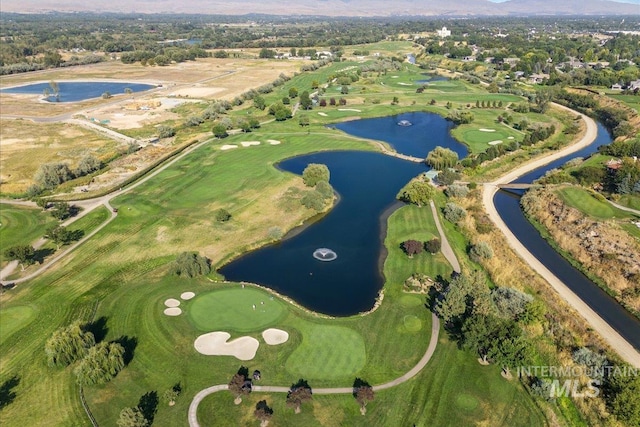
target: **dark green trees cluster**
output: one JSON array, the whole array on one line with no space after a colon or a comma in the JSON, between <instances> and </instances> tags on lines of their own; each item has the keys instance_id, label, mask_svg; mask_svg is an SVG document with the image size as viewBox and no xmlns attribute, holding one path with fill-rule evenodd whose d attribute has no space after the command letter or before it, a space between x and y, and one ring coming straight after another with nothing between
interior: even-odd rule
<instances>
[{"instance_id":1,"label":"dark green trees cluster","mask_svg":"<svg viewBox=\"0 0 640 427\"><path fill-rule=\"evenodd\" d=\"M74 370L78 383L83 385L102 384L108 382L118 374L125 366L125 348L117 342L101 342L97 344L93 333L89 331L78 320L70 325L56 330L45 344L45 352L48 364L52 366L64 367L79 362Z\"/></svg>"},{"instance_id":2,"label":"dark green trees cluster","mask_svg":"<svg viewBox=\"0 0 640 427\"><path fill-rule=\"evenodd\" d=\"M71 170L68 164L63 162L43 163L39 168L34 176L34 183L28 191L30 195L35 195L40 193L45 190L50 190L63 183L72 179L93 173L102 167L101 161L91 154L84 154L81 158L76 169Z\"/></svg>"},{"instance_id":3,"label":"dark green trees cluster","mask_svg":"<svg viewBox=\"0 0 640 427\"><path fill-rule=\"evenodd\" d=\"M35 249L30 245L18 245L6 249L4 253L7 258L13 260L17 260L23 272L27 266L35 263Z\"/></svg>"},{"instance_id":4,"label":"dark green trees cluster","mask_svg":"<svg viewBox=\"0 0 640 427\"><path fill-rule=\"evenodd\" d=\"M327 166L323 164L309 164L303 172L302 176L304 184L308 187L313 187L313 189L304 192L300 201L302 205L310 209L321 211L326 207L328 202L333 199L334 195L333 189L329 183L330 176L330 172Z\"/></svg>"},{"instance_id":5,"label":"dark green trees cluster","mask_svg":"<svg viewBox=\"0 0 640 427\"><path fill-rule=\"evenodd\" d=\"M182 277L189 277L189 278L210 273L211 269L210 261L208 258L201 256L197 253L193 252L183 252L178 255L171 268L173 273Z\"/></svg>"},{"instance_id":6,"label":"dark green trees cluster","mask_svg":"<svg viewBox=\"0 0 640 427\"><path fill-rule=\"evenodd\" d=\"M434 238L424 242L412 239L407 240L401 243L401 247L404 252L411 258L416 254L420 254L424 250L432 254L437 253L441 248L441 242L439 238Z\"/></svg>"}]
</instances>

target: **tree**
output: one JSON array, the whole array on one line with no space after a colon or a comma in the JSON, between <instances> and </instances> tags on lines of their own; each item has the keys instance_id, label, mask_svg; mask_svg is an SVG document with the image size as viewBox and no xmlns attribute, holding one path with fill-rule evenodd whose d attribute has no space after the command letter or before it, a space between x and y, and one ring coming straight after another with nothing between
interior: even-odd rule
<instances>
[{"instance_id":1,"label":"tree","mask_svg":"<svg viewBox=\"0 0 640 427\"><path fill-rule=\"evenodd\" d=\"M303 380L299 380L298 383L293 385L287 395L286 402L287 406L295 408L295 413L297 414L301 412L301 405L306 402L312 400L312 389L308 386L307 382Z\"/></svg>"},{"instance_id":2,"label":"tree","mask_svg":"<svg viewBox=\"0 0 640 427\"><path fill-rule=\"evenodd\" d=\"M399 200L419 206L425 205L436 195L436 188L428 182L418 179L413 179L401 189L397 196Z\"/></svg>"},{"instance_id":3,"label":"tree","mask_svg":"<svg viewBox=\"0 0 640 427\"><path fill-rule=\"evenodd\" d=\"M75 171L75 176L83 176L91 173L100 169L102 165L101 166L101 161L92 155L87 153L82 156Z\"/></svg>"},{"instance_id":4,"label":"tree","mask_svg":"<svg viewBox=\"0 0 640 427\"><path fill-rule=\"evenodd\" d=\"M450 149L438 146L429 152L426 159L426 163L430 166L437 170L443 170L447 168L452 168L457 164L458 160L458 154Z\"/></svg>"},{"instance_id":5,"label":"tree","mask_svg":"<svg viewBox=\"0 0 640 427\"><path fill-rule=\"evenodd\" d=\"M49 206L49 201L46 199L39 197L34 200L37 206L43 208L41 209L46 210Z\"/></svg>"},{"instance_id":6,"label":"tree","mask_svg":"<svg viewBox=\"0 0 640 427\"><path fill-rule=\"evenodd\" d=\"M181 392L181 388L180 384L177 384L172 387L164 392L163 395L163 400L170 406L174 406L176 401L179 396Z\"/></svg>"},{"instance_id":7,"label":"tree","mask_svg":"<svg viewBox=\"0 0 640 427\"><path fill-rule=\"evenodd\" d=\"M109 99L113 96L112 95L109 91L104 91L106 92L102 93L101 97L104 99Z\"/></svg>"},{"instance_id":8,"label":"tree","mask_svg":"<svg viewBox=\"0 0 640 427\"><path fill-rule=\"evenodd\" d=\"M34 177L34 181L45 189L51 189L62 183L67 181L73 178L73 174L66 163L57 162L41 164Z\"/></svg>"},{"instance_id":9,"label":"tree","mask_svg":"<svg viewBox=\"0 0 640 427\"><path fill-rule=\"evenodd\" d=\"M294 87L291 87L288 92L288 97L292 99L297 97L298 95L298 89Z\"/></svg>"},{"instance_id":10,"label":"tree","mask_svg":"<svg viewBox=\"0 0 640 427\"><path fill-rule=\"evenodd\" d=\"M50 240L57 245L57 250L61 246L69 243L74 240L75 234L63 226L53 226L48 229L44 237Z\"/></svg>"},{"instance_id":11,"label":"tree","mask_svg":"<svg viewBox=\"0 0 640 427\"><path fill-rule=\"evenodd\" d=\"M304 91L300 96L299 103L300 101L300 106L303 110L307 110L311 109L312 105L313 104L311 98L310 100L310 95L308 91Z\"/></svg>"},{"instance_id":12,"label":"tree","mask_svg":"<svg viewBox=\"0 0 640 427\"><path fill-rule=\"evenodd\" d=\"M426 242L425 243L425 250L432 254L436 254L441 248L441 243L440 239L436 238L431 239Z\"/></svg>"},{"instance_id":13,"label":"tree","mask_svg":"<svg viewBox=\"0 0 640 427\"><path fill-rule=\"evenodd\" d=\"M21 270L24 271L26 266L30 265L35 263L35 251L33 247L29 245L18 245L9 248L5 250L5 255L8 259L17 260L21 266Z\"/></svg>"},{"instance_id":14,"label":"tree","mask_svg":"<svg viewBox=\"0 0 640 427\"><path fill-rule=\"evenodd\" d=\"M266 103L264 99L261 95L256 95L253 99L253 106L258 109L260 110L264 110L266 107Z\"/></svg>"},{"instance_id":15,"label":"tree","mask_svg":"<svg viewBox=\"0 0 640 427\"><path fill-rule=\"evenodd\" d=\"M311 163L303 170L302 177L304 184L308 187L314 187L320 182L324 181L329 183L330 176L330 172L327 166L323 164L319 164Z\"/></svg>"},{"instance_id":16,"label":"tree","mask_svg":"<svg viewBox=\"0 0 640 427\"><path fill-rule=\"evenodd\" d=\"M228 388L234 397L234 402L236 405L242 403L242 395L248 395L251 391L251 385L248 386L246 376L240 373L235 373L228 385Z\"/></svg>"},{"instance_id":17,"label":"tree","mask_svg":"<svg viewBox=\"0 0 640 427\"><path fill-rule=\"evenodd\" d=\"M87 353L89 349L95 345L95 339L92 333L84 330L80 322L77 321L67 326L57 329L45 343L45 353L47 357L47 361L50 366L67 366L84 357Z\"/></svg>"},{"instance_id":18,"label":"tree","mask_svg":"<svg viewBox=\"0 0 640 427\"><path fill-rule=\"evenodd\" d=\"M80 362L74 370L78 383L82 385L103 384L114 378L125 366L124 358L125 350L121 344L114 342L102 342L88 349L87 354Z\"/></svg>"},{"instance_id":19,"label":"tree","mask_svg":"<svg viewBox=\"0 0 640 427\"><path fill-rule=\"evenodd\" d=\"M326 204L326 198L318 191L314 189L304 192L304 194L300 200L301 204L307 208L315 210L319 212L325 208Z\"/></svg>"},{"instance_id":20,"label":"tree","mask_svg":"<svg viewBox=\"0 0 640 427\"><path fill-rule=\"evenodd\" d=\"M135 407L133 408L126 408L121 411L117 423L117 427L148 427L149 423L142 412L140 408Z\"/></svg>"},{"instance_id":21,"label":"tree","mask_svg":"<svg viewBox=\"0 0 640 427\"><path fill-rule=\"evenodd\" d=\"M445 206L443 210L444 215L447 220L455 224L457 223L466 217L466 211L463 207L449 201Z\"/></svg>"},{"instance_id":22,"label":"tree","mask_svg":"<svg viewBox=\"0 0 640 427\"><path fill-rule=\"evenodd\" d=\"M55 218L62 221L70 217L72 213L72 209L70 205L66 202L53 202L53 208L50 213Z\"/></svg>"},{"instance_id":23,"label":"tree","mask_svg":"<svg viewBox=\"0 0 640 427\"><path fill-rule=\"evenodd\" d=\"M444 185L450 185L456 180L460 179L461 175L453 169L449 168L445 168L445 169L439 172L436 179L439 184Z\"/></svg>"},{"instance_id":24,"label":"tree","mask_svg":"<svg viewBox=\"0 0 640 427\"><path fill-rule=\"evenodd\" d=\"M230 220L232 216L226 209L221 208L216 211L215 215L216 221L221 222L225 222Z\"/></svg>"},{"instance_id":25,"label":"tree","mask_svg":"<svg viewBox=\"0 0 640 427\"><path fill-rule=\"evenodd\" d=\"M422 252L423 250L423 243L416 240L411 239L403 242L402 242L401 246L404 251L409 257L410 258L412 258L414 254L418 254Z\"/></svg>"},{"instance_id":26,"label":"tree","mask_svg":"<svg viewBox=\"0 0 640 427\"><path fill-rule=\"evenodd\" d=\"M355 395L356 401L360 404L361 412L364 416L366 413L366 405L370 402L374 400L375 394L373 388L369 385L362 385L356 389Z\"/></svg>"},{"instance_id":27,"label":"tree","mask_svg":"<svg viewBox=\"0 0 640 427\"><path fill-rule=\"evenodd\" d=\"M158 125L158 134L159 138L169 138L175 136L176 132L174 128L169 126L164 125L160 125L159 127Z\"/></svg>"},{"instance_id":28,"label":"tree","mask_svg":"<svg viewBox=\"0 0 640 427\"><path fill-rule=\"evenodd\" d=\"M309 126L310 122L310 120L308 116L306 115L300 115L299 118L299 125L302 127Z\"/></svg>"},{"instance_id":29,"label":"tree","mask_svg":"<svg viewBox=\"0 0 640 427\"><path fill-rule=\"evenodd\" d=\"M211 270L210 261L208 258L200 256L194 252L182 252L173 263L172 268L173 273L179 276L194 277L200 275L207 275Z\"/></svg>"},{"instance_id":30,"label":"tree","mask_svg":"<svg viewBox=\"0 0 640 427\"><path fill-rule=\"evenodd\" d=\"M333 199L334 195L334 191L330 184L326 181L321 181L316 184L315 189L319 194L321 194L324 199Z\"/></svg>"},{"instance_id":31,"label":"tree","mask_svg":"<svg viewBox=\"0 0 640 427\"><path fill-rule=\"evenodd\" d=\"M627 425L634 426L640 425L640 376L636 375L614 375L609 382L610 393L608 393L606 399L612 413L621 421L627 423Z\"/></svg>"},{"instance_id":32,"label":"tree","mask_svg":"<svg viewBox=\"0 0 640 427\"><path fill-rule=\"evenodd\" d=\"M341 94L345 95L349 93L349 87L345 85L341 87Z\"/></svg>"},{"instance_id":33,"label":"tree","mask_svg":"<svg viewBox=\"0 0 640 427\"><path fill-rule=\"evenodd\" d=\"M260 427L266 427L272 417L273 413L273 409L268 406L266 400L262 400L257 402L254 413L254 416L261 422Z\"/></svg>"},{"instance_id":34,"label":"tree","mask_svg":"<svg viewBox=\"0 0 640 427\"><path fill-rule=\"evenodd\" d=\"M512 320L517 321L524 315L527 310L528 305L533 301L533 297L531 295L524 293L512 288L502 287L496 287L491 292L492 299L498 311L501 316Z\"/></svg>"},{"instance_id":35,"label":"tree","mask_svg":"<svg viewBox=\"0 0 640 427\"><path fill-rule=\"evenodd\" d=\"M216 123L212 128L212 132L215 137L220 139L228 136L227 129L225 125L221 123Z\"/></svg>"}]
</instances>

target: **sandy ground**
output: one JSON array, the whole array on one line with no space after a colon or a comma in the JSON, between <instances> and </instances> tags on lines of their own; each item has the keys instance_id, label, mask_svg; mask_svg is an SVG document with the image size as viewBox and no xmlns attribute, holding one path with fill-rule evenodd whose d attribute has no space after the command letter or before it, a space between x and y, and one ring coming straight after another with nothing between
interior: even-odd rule
<instances>
[{"instance_id":1,"label":"sandy ground","mask_svg":"<svg viewBox=\"0 0 640 427\"><path fill-rule=\"evenodd\" d=\"M176 299L170 298L166 300L165 300L164 304L168 307L177 307L180 305L180 301Z\"/></svg>"},{"instance_id":2,"label":"sandy ground","mask_svg":"<svg viewBox=\"0 0 640 427\"><path fill-rule=\"evenodd\" d=\"M195 349L200 353L206 355L217 355L224 356L226 355L233 356L240 360L251 360L254 358L260 343L254 338L245 336L229 341L227 340L232 336L226 332L212 332L201 335L195 340L194 345Z\"/></svg>"},{"instance_id":3,"label":"sandy ground","mask_svg":"<svg viewBox=\"0 0 640 427\"><path fill-rule=\"evenodd\" d=\"M226 144L220 147L220 149L224 151L224 150L228 150L238 148L238 145L228 144Z\"/></svg>"},{"instance_id":4,"label":"sandy ground","mask_svg":"<svg viewBox=\"0 0 640 427\"><path fill-rule=\"evenodd\" d=\"M480 130L478 131L485 132L495 132L495 129L491 129L481 128L477 130Z\"/></svg>"},{"instance_id":5,"label":"sandy ground","mask_svg":"<svg viewBox=\"0 0 640 427\"><path fill-rule=\"evenodd\" d=\"M318 112L318 115L325 117L329 116L325 113L323 112L322 112Z\"/></svg>"},{"instance_id":6,"label":"sandy ground","mask_svg":"<svg viewBox=\"0 0 640 427\"><path fill-rule=\"evenodd\" d=\"M263 331L262 336L266 344L271 345L278 345L287 342L289 338L289 334L285 331L279 329L271 328Z\"/></svg>"},{"instance_id":7,"label":"sandy ground","mask_svg":"<svg viewBox=\"0 0 640 427\"><path fill-rule=\"evenodd\" d=\"M183 311L179 308L175 307L171 307L164 310L164 314L168 316L177 316L181 314L182 312Z\"/></svg>"},{"instance_id":8,"label":"sandy ground","mask_svg":"<svg viewBox=\"0 0 640 427\"><path fill-rule=\"evenodd\" d=\"M488 145L495 145L500 144L504 141L500 140L496 140L488 142Z\"/></svg>"},{"instance_id":9,"label":"sandy ground","mask_svg":"<svg viewBox=\"0 0 640 427\"><path fill-rule=\"evenodd\" d=\"M277 140L270 140L272 139L266 141L271 145L277 145L281 144L281 141Z\"/></svg>"},{"instance_id":10,"label":"sandy ground","mask_svg":"<svg viewBox=\"0 0 640 427\"><path fill-rule=\"evenodd\" d=\"M585 135L575 144L543 158L535 160L518 168L490 183L484 184L483 203L488 214L491 219L504 235L509 245L528 265L545 279L561 297L579 313L623 359L635 367L640 368L640 353L616 331L575 294L537 259L525 247L508 228L498 213L493 201L495 194L498 190L497 185L511 182L520 176L532 170L549 163L556 159L579 150L590 144L597 137L597 127L595 122L585 115L581 115L587 126ZM577 113L571 109L571 113Z\"/></svg>"},{"instance_id":11,"label":"sandy ground","mask_svg":"<svg viewBox=\"0 0 640 427\"><path fill-rule=\"evenodd\" d=\"M183 292L180 296L181 299L185 300L189 300L196 296L194 292Z\"/></svg>"},{"instance_id":12,"label":"sandy ground","mask_svg":"<svg viewBox=\"0 0 640 427\"><path fill-rule=\"evenodd\" d=\"M342 111L355 112L361 112L361 110L357 109L341 108L342 109L338 109L338 111Z\"/></svg>"},{"instance_id":13,"label":"sandy ground","mask_svg":"<svg viewBox=\"0 0 640 427\"><path fill-rule=\"evenodd\" d=\"M259 145L262 143L259 141L244 141L240 143L243 147L247 147Z\"/></svg>"}]
</instances>

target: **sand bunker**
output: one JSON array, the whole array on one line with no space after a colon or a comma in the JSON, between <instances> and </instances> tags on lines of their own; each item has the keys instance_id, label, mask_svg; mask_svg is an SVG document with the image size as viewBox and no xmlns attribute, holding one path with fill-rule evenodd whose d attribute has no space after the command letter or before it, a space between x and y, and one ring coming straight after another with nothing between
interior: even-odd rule
<instances>
[{"instance_id":1,"label":"sand bunker","mask_svg":"<svg viewBox=\"0 0 640 427\"><path fill-rule=\"evenodd\" d=\"M479 131L484 132L495 132L495 129L492 129L480 128Z\"/></svg>"},{"instance_id":2,"label":"sand bunker","mask_svg":"<svg viewBox=\"0 0 640 427\"><path fill-rule=\"evenodd\" d=\"M494 140L496 141L491 141L487 143L490 145L495 145L500 144L504 141L500 140Z\"/></svg>"},{"instance_id":3,"label":"sand bunker","mask_svg":"<svg viewBox=\"0 0 640 427\"><path fill-rule=\"evenodd\" d=\"M508 139L511 140L516 139L512 136L509 136Z\"/></svg>"},{"instance_id":4,"label":"sand bunker","mask_svg":"<svg viewBox=\"0 0 640 427\"><path fill-rule=\"evenodd\" d=\"M224 145L219 149L224 150L228 150L236 148L238 148L238 146L236 145L232 145L226 144L228 145Z\"/></svg>"},{"instance_id":5,"label":"sand bunker","mask_svg":"<svg viewBox=\"0 0 640 427\"><path fill-rule=\"evenodd\" d=\"M348 109L342 108L344 109L338 109L338 111L344 111L357 112L361 112L361 110L357 109Z\"/></svg>"},{"instance_id":6,"label":"sand bunker","mask_svg":"<svg viewBox=\"0 0 640 427\"><path fill-rule=\"evenodd\" d=\"M193 292L185 292L180 295L180 298L184 300L188 300L192 299L195 295L195 293Z\"/></svg>"},{"instance_id":7,"label":"sand bunker","mask_svg":"<svg viewBox=\"0 0 640 427\"><path fill-rule=\"evenodd\" d=\"M164 314L168 316L177 316L181 314L182 312L183 311L179 308L175 307L171 307L164 310Z\"/></svg>"},{"instance_id":8,"label":"sand bunker","mask_svg":"<svg viewBox=\"0 0 640 427\"><path fill-rule=\"evenodd\" d=\"M272 145L277 145L281 144L281 141L277 140L273 140L269 139L271 140L267 140L268 143Z\"/></svg>"},{"instance_id":9,"label":"sand bunker","mask_svg":"<svg viewBox=\"0 0 640 427\"><path fill-rule=\"evenodd\" d=\"M180 301L176 299L171 298L166 300L165 300L164 304L168 307L177 307L180 305Z\"/></svg>"},{"instance_id":10,"label":"sand bunker","mask_svg":"<svg viewBox=\"0 0 640 427\"><path fill-rule=\"evenodd\" d=\"M200 353L206 355L233 356L240 360L250 360L254 358L260 343L254 338L246 336L241 337L228 342L230 335L226 332L212 332L201 335L195 340L194 345L195 349Z\"/></svg>"},{"instance_id":11,"label":"sand bunker","mask_svg":"<svg viewBox=\"0 0 640 427\"><path fill-rule=\"evenodd\" d=\"M287 342L289 338L289 334L285 331L279 329L272 328L265 330L262 334L263 339L265 340L266 344L271 345L278 345Z\"/></svg>"},{"instance_id":12,"label":"sand bunker","mask_svg":"<svg viewBox=\"0 0 640 427\"><path fill-rule=\"evenodd\" d=\"M262 143L259 141L245 141L241 142L241 144L243 147L246 147L259 145Z\"/></svg>"},{"instance_id":13,"label":"sand bunker","mask_svg":"<svg viewBox=\"0 0 640 427\"><path fill-rule=\"evenodd\" d=\"M399 83L398 84L398 85L407 86L413 86L412 84L408 83L401 82Z\"/></svg>"},{"instance_id":14,"label":"sand bunker","mask_svg":"<svg viewBox=\"0 0 640 427\"><path fill-rule=\"evenodd\" d=\"M399 78L399 76L392 76L390 77L394 79Z\"/></svg>"},{"instance_id":15,"label":"sand bunker","mask_svg":"<svg viewBox=\"0 0 640 427\"><path fill-rule=\"evenodd\" d=\"M329 116L325 113L323 112L322 112L318 112L318 115L325 117Z\"/></svg>"}]
</instances>

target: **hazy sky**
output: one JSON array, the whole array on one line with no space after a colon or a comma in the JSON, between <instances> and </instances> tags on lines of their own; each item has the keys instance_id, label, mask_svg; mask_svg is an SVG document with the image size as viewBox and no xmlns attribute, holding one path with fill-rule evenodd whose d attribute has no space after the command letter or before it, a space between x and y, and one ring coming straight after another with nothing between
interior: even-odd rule
<instances>
[{"instance_id":1,"label":"hazy sky","mask_svg":"<svg viewBox=\"0 0 640 427\"><path fill-rule=\"evenodd\" d=\"M609 1L614 1L624 3L636 4L640 5L640 0L611 0ZM501 3L509 0L488 0L497 3Z\"/></svg>"}]
</instances>

